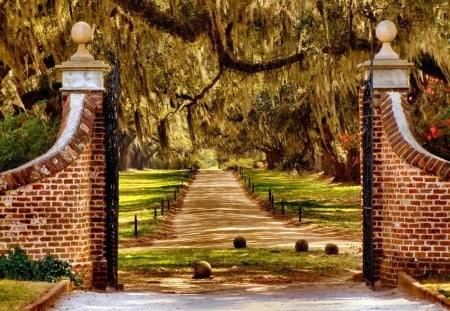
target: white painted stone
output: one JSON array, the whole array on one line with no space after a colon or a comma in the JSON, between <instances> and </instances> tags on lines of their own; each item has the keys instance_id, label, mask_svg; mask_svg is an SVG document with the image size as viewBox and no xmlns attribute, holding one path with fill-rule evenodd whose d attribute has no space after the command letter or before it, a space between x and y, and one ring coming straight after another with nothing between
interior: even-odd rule
<instances>
[{"instance_id":1,"label":"white painted stone","mask_svg":"<svg viewBox=\"0 0 450 311\"><path fill-rule=\"evenodd\" d=\"M62 71L62 90L66 91L69 90L97 90L104 91L104 86L103 71L85 70L86 71L78 70Z\"/></svg>"},{"instance_id":2,"label":"white painted stone","mask_svg":"<svg viewBox=\"0 0 450 311\"><path fill-rule=\"evenodd\" d=\"M20 167L30 167L44 159L52 158L53 157L66 146L68 145L75 134L78 127L80 123L81 117L83 110L83 104L85 95L83 94L74 93L70 95L70 110L66 125L62 131L54 145L44 154L25 164ZM47 175L43 170L42 173Z\"/></svg>"},{"instance_id":3,"label":"white painted stone","mask_svg":"<svg viewBox=\"0 0 450 311\"><path fill-rule=\"evenodd\" d=\"M375 88L409 88L408 73L408 69L374 69L373 86ZM367 76L369 75L369 72L366 72Z\"/></svg>"}]
</instances>

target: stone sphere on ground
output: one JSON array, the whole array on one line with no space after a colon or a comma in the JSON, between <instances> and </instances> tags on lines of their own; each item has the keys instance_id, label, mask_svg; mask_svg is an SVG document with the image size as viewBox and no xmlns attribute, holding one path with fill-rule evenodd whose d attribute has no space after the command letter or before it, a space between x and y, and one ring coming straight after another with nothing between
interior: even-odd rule
<instances>
[{"instance_id":1,"label":"stone sphere on ground","mask_svg":"<svg viewBox=\"0 0 450 311\"><path fill-rule=\"evenodd\" d=\"M211 274L212 270L211 266L208 262L204 261L199 261L194 264L194 278L197 279L209 278Z\"/></svg>"},{"instance_id":2,"label":"stone sphere on ground","mask_svg":"<svg viewBox=\"0 0 450 311\"><path fill-rule=\"evenodd\" d=\"M240 248L246 248L246 240L245 238L241 236L237 236L234 240L233 243L234 247L239 249Z\"/></svg>"},{"instance_id":3,"label":"stone sphere on ground","mask_svg":"<svg viewBox=\"0 0 450 311\"><path fill-rule=\"evenodd\" d=\"M308 251L309 246L307 241L303 239L300 239L296 241L295 246L295 250L298 252L304 252Z\"/></svg>"},{"instance_id":4,"label":"stone sphere on ground","mask_svg":"<svg viewBox=\"0 0 450 311\"><path fill-rule=\"evenodd\" d=\"M333 243L327 243L325 247L325 253L328 255L338 255L339 253L339 249L337 245Z\"/></svg>"}]
</instances>

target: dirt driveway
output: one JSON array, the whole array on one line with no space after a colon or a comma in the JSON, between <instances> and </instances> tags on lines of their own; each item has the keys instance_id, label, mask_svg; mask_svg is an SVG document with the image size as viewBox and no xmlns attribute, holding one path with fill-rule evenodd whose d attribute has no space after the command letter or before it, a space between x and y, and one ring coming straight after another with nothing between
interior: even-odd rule
<instances>
[{"instance_id":1,"label":"dirt driveway","mask_svg":"<svg viewBox=\"0 0 450 311\"><path fill-rule=\"evenodd\" d=\"M361 249L361 242L356 240L345 240L336 236L329 232L325 233L318 232L310 228L287 226L280 220L274 219L268 212L262 211L260 207L246 195L241 184L231 172L219 170L202 170L197 175L184 199L182 211L175 217L173 222L174 238L155 241L151 248L198 247L225 248L233 247L232 242L237 235L241 235L246 238L248 247L294 247L296 240L301 239L307 239L311 249L323 249L326 243L337 243L341 251Z\"/></svg>"}]
</instances>

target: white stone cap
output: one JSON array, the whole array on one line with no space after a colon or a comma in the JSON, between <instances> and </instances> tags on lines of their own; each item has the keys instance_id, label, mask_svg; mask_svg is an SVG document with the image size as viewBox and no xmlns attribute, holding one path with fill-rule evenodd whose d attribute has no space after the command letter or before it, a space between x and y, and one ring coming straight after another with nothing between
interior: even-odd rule
<instances>
[{"instance_id":1,"label":"white stone cap","mask_svg":"<svg viewBox=\"0 0 450 311\"><path fill-rule=\"evenodd\" d=\"M382 48L380 49L379 53L374 56L373 65L374 74L373 79L373 88L380 88L395 89L402 88L409 88L409 82L408 71L413 65L413 63L400 59L398 54L393 50L390 43L394 40L397 34L397 30L395 24L387 19L378 24L376 31L376 35L379 40L383 42ZM371 61L369 59L363 63L357 66L365 68L365 79L367 79L369 75L371 67Z\"/></svg>"},{"instance_id":2,"label":"white stone cap","mask_svg":"<svg viewBox=\"0 0 450 311\"><path fill-rule=\"evenodd\" d=\"M110 70L110 66L101 61L95 60L93 56L86 50L86 44L92 39L92 29L86 22L76 22L72 28L71 34L73 41L79 45L76 52L68 61L56 66L56 69L62 71L62 86L61 91L76 90L94 90L105 91L103 77L104 73Z\"/></svg>"}]
</instances>

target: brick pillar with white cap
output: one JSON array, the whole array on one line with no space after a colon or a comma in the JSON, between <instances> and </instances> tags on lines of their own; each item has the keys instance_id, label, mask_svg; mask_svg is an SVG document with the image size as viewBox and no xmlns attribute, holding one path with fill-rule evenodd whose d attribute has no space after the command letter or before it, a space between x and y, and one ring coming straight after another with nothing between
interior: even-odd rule
<instances>
[{"instance_id":1,"label":"brick pillar with white cap","mask_svg":"<svg viewBox=\"0 0 450 311\"><path fill-rule=\"evenodd\" d=\"M92 284L93 288L104 289L107 285L107 281L106 272L107 268L106 257L106 231L105 174L105 140L103 111L104 79L105 72L109 71L110 67L102 62L97 60L90 54L86 48L86 44L91 40L92 34L91 26L84 22L78 22L73 27L71 33L72 38L78 45L77 51L69 60L56 67L61 72L62 78L62 86L61 90L64 98L79 93L89 97L94 102L96 107L90 145L91 152L90 161L90 179L91 183L90 208L90 255L93 267Z\"/></svg>"},{"instance_id":2,"label":"brick pillar with white cap","mask_svg":"<svg viewBox=\"0 0 450 311\"><path fill-rule=\"evenodd\" d=\"M375 56L373 62L373 202L372 210L373 220L373 252L376 278L386 285L396 286L399 272L405 271L412 275L419 275L425 273L448 273L450 269L450 162L436 156L427 151L415 140L414 132L409 115L409 105L407 99L409 84L409 70L414 64L399 58L398 54L393 50L390 43L395 39L397 32L396 26L390 21L382 21L377 27L376 32L377 38L383 43L380 51ZM361 89L359 102L360 112L360 129L362 134L363 114L363 92ZM371 62L367 61L359 66L364 67L366 79L369 75Z\"/></svg>"},{"instance_id":3,"label":"brick pillar with white cap","mask_svg":"<svg viewBox=\"0 0 450 311\"><path fill-rule=\"evenodd\" d=\"M106 215L105 192L105 161L103 103L103 76L110 66L95 60L87 51L85 45L90 39L92 34L90 26L82 22L74 25L72 32L73 39L78 45L78 50L68 62L56 67L62 72L62 110L61 127L56 142L46 153L19 167L0 173L0 254L5 254L11 249L17 246L23 249L30 258L37 260L48 254L59 259L68 261L72 268L85 279L84 287L106 288L106 243L105 223Z\"/></svg>"}]
</instances>

